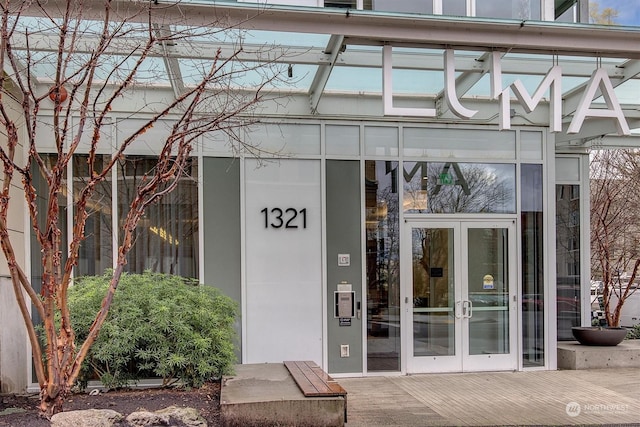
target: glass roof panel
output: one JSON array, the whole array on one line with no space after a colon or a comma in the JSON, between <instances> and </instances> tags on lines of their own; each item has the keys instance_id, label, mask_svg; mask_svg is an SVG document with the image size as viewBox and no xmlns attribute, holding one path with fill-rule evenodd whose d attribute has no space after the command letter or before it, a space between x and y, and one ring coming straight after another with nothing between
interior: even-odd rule
<instances>
[{"instance_id":1,"label":"glass roof panel","mask_svg":"<svg viewBox=\"0 0 640 427\"><path fill-rule=\"evenodd\" d=\"M444 73L441 71L417 70L399 70L393 69L393 90L395 94L409 94L414 93L422 95L435 95L444 89Z\"/></svg>"},{"instance_id":2,"label":"glass roof panel","mask_svg":"<svg viewBox=\"0 0 640 427\"><path fill-rule=\"evenodd\" d=\"M615 90L616 96L621 104L638 104L640 100L640 80L636 79L630 79L618 86Z\"/></svg>"},{"instance_id":3,"label":"glass roof panel","mask_svg":"<svg viewBox=\"0 0 640 427\"><path fill-rule=\"evenodd\" d=\"M234 61L225 63L219 63L214 66L220 67L217 73L220 83L243 88L255 87L261 85L268 79L273 79L265 86L269 89L277 89L285 91L292 91L307 90L313 79L317 66L293 65L290 78L288 65L283 63L277 64L270 64L265 67L263 63L243 61ZM204 76L214 65L213 60L183 59L178 59L183 81L186 86L192 86L201 81Z\"/></svg>"},{"instance_id":4,"label":"glass roof panel","mask_svg":"<svg viewBox=\"0 0 640 427\"><path fill-rule=\"evenodd\" d=\"M341 91L346 92L369 92L382 93L382 72L380 68L352 67L342 67L334 67L326 86L325 90Z\"/></svg>"},{"instance_id":5,"label":"glass roof panel","mask_svg":"<svg viewBox=\"0 0 640 427\"><path fill-rule=\"evenodd\" d=\"M292 77L287 79L287 83L289 88L295 90L301 90L308 91L313 81L315 75L319 66L316 65L296 64L292 66Z\"/></svg>"},{"instance_id":6,"label":"glass roof panel","mask_svg":"<svg viewBox=\"0 0 640 427\"><path fill-rule=\"evenodd\" d=\"M566 77L563 77L562 82L562 87L563 93L565 93L574 89L589 80L587 77L575 77L570 76Z\"/></svg>"},{"instance_id":7,"label":"glass roof panel","mask_svg":"<svg viewBox=\"0 0 640 427\"><path fill-rule=\"evenodd\" d=\"M102 55L100 59L100 64L96 69L95 82L103 82L107 81L110 83L123 81L136 64L139 58L134 56L110 55ZM134 81L141 84L168 85L169 82L162 58L148 56L142 63L136 73ZM56 75L57 54L53 52L36 51L31 53L31 73L42 82L53 81ZM73 81L77 81L74 75L79 72L89 59L89 54L75 53L66 68L65 76ZM26 64L27 51L14 51L22 60Z\"/></svg>"}]
</instances>

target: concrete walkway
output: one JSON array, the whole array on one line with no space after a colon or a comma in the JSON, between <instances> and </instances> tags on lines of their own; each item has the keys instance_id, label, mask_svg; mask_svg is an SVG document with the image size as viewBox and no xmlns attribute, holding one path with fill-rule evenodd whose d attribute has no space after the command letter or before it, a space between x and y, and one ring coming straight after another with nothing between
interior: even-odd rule
<instances>
[{"instance_id":1,"label":"concrete walkway","mask_svg":"<svg viewBox=\"0 0 640 427\"><path fill-rule=\"evenodd\" d=\"M367 426L466 426L533 425L616 425L640 426L640 369L633 368L568 371L539 371L492 373L430 374L388 377L338 378L338 382L348 391L348 427Z\"/></svg>"}]
</instances>

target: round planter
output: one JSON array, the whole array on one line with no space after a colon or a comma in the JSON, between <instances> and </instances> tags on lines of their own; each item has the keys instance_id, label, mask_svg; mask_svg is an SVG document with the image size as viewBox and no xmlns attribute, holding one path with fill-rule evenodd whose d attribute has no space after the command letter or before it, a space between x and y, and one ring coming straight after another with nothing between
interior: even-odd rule
<instances>
[{"instance_id":1,"label":"round planter","mask_svg":"<svg viewBox=\"0 0 640 427\"><path fill-rule=\"evenodd\" d=\"M572 327L572 331L573 335L580 344L592 346L614 346L623 341L628 331L624 328L592 327Z\"/></svg>"}]
</instances>

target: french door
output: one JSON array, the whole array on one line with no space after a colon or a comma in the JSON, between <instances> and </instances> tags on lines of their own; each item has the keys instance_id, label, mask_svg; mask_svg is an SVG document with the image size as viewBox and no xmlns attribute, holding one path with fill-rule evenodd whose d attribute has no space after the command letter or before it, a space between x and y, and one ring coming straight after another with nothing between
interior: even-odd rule
<instances>
[{"instance_id":1,"label":"french door","mask_svg":"<svg viewBox=\"0 0 640 427\"><path fill-rule=\"evenodd\" d=\"M404 339L407 357L407 373L512 370L517 368L517 343L516 326L517 318L515 221L486 221L456 220L452 221L409 221L405 229L404 254L411 257L410 271L405 271L403 286L404 296L405 332Z\"/></svg>"}]
</instances>

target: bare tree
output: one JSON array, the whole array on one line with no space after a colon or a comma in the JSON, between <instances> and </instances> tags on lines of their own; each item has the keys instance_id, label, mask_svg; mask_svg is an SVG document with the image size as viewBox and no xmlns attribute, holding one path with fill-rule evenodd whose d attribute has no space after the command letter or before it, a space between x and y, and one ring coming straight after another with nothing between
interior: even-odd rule
<instances>
[{"instance_id":1,"label":"bare tree","mask_svg":"<svg viewBox=\"0 0 640 427\"><path fill-rule=\"evenodd\" d=\"M78 376L82 363L105 321L134 240L136 227L148 206L157 202L177 186L196 143L203 135L213 132L224 133L235 149L256 154L256 147L243 145L239 134L252 120L252 115L281 77L276 58L283 54L264 46L248 62L240 31L219 20L193 29L188 22L169 22L160 19L173 5L157 5L150 1L125 3L106 0L90 4L71 0L55 3L62 6L54 16L37 1L3 0L1 4L0 40L0 124L6 134L6 142L0 145L0 158L3 169L0 200L0 243L9 266L15 297L28 332L36 375L40 387L41 411L48 417L62 410L62 404ZM162 120L170 120L173 125L161 145L154 167L137 181L124 219L111 283L85 341L76 345L67 302L67 292L85 235L85 225L97 197L103 197L100 188L139 137ZM182 84L173 75L175 92L172 98L145 107L144 123L119 141L106 160L97 153L104 152L104 131L109 125L110 111L123 102L132 102L134 90L145 80L153 84L165 69L147 64L162 64L157 58L173 46L181 46L194 55L191 82ZM42 283L31 283L24 265L17 263L15 237L9 234L7 216L10 203L23 203L10 197L11 186L22 187L31 224L41 253ZM61 223L67 166L81 149L87 156L86 175L75 191L73 229L67 243ZM197 61L198 51L194 43L204 40L211 46L220 41L217 48L209 51L210 60ZM36 138L49 138L54 150L53 156L44 156L38 149ZM36 78L36 69L49 69L50 90ZM42 113L50 102L54 103L52 122L43 126ZM38 336L29 303L42 321L43 335ZM36 191L35 177L44 182L45 191ZM38 199L46 201L46 209L38 210ZM19 151L23 145L26 156L22 161Z\"/></svg>"},{"instance_id":2,"label":"bare tree","mask_svg":"<svg viewBox=\"0 0 640 427\"><path fill-rule=\"evenodd\" d=\"M616 20L619 16L619 11L614 8L607 7L600 11L599 2L589 2L589 8L590 22L596 24L609 25L613 25L617 24Z\"/></svg>"},{"instance_id":3,"label":"bare tree","mask_svg":"<svg viewBox=\"0 0 640 427\"><path fill-rule=\"evenodd\" d=\"M603 281L603 303L607 324L611 327L619 327L622 305L637 289L635 284L640 268L640 150L602 150L592 153L590 171L592 276Z\"/></svg>"}]
</instances>

